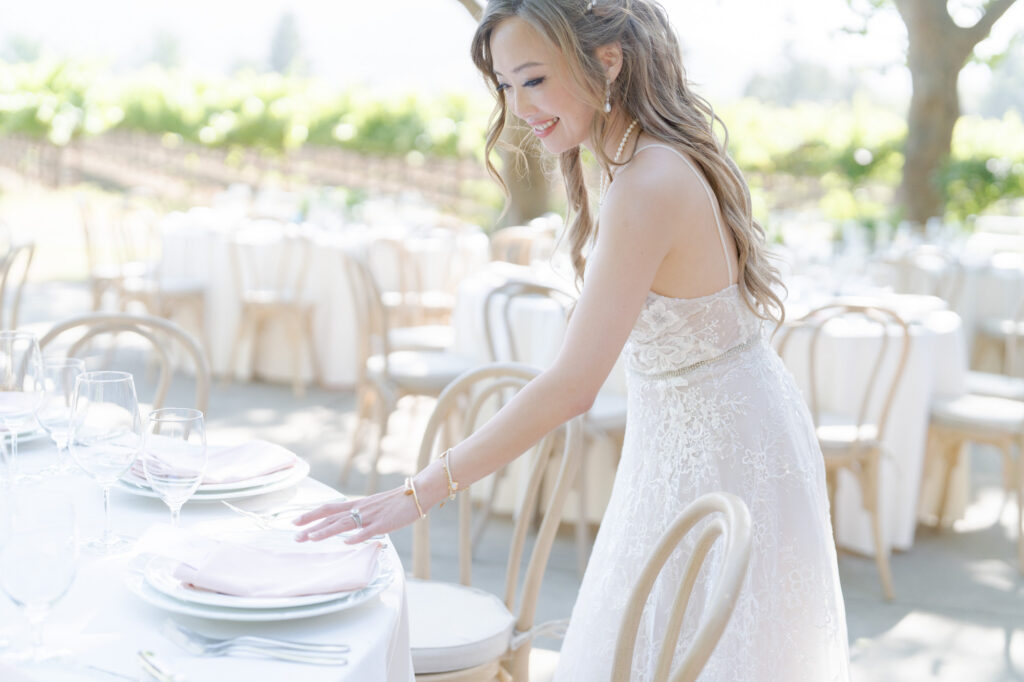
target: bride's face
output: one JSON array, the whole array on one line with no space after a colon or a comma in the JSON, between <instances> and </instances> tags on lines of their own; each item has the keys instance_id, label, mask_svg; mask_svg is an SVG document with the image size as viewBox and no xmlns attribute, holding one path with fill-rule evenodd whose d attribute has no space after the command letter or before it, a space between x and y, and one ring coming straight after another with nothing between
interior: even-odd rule
<instances>
[{"instance_id":1,"label":"bride's face","mask_svg":"<svg viewBox=\"0 0 1024 682\"><path fill-rule=\"evenodd\" d=\"M512 17L501 22L492 33L490 47L495 76L512 112L527 123L549 152L556 154L572 149L587 142L595 110L583 100L570 75L564 56L553 46L529 23L517 17Z\"/></svg>"}]
</instances>

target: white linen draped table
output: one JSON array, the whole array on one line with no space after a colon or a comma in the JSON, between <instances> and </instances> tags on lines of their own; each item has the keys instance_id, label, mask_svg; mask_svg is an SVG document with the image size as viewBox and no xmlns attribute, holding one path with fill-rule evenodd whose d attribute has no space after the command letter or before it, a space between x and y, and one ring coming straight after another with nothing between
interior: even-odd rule
<instances>
[{"instance_id":1,"label":"white linen draped table","mask_svg":"<svg viewBox=\"0 0 1024 682\"><path fill-rule=\"evenodd\" d=\"M376 238L400 236L406 249L416 258L424 274L425 286L443 288L457 272L472 272L487 263L489 246L485 233L478 231L455 232L442 239L440 230L420 230L391 227L371 228L360 226L329 230L310 225L297 226L265 220L241 222L234 216L209 209L196 209L167 216L162 225L161 275L170 280L187 278L204 282L206 294L205 319L211 368L215 375L249 378L251 345L245 348L238 358L233 356L235 336L241 316L241 299L232 264L232 241L237 230L244 230L247 238L261 231L255 250L258 269L270 273L274 271L281 242L289 232L311 239L312 247L301 300L314 304L314 341L323 381L327 386L354 386L357 376L357 329L350 288L342 267L341 251L364 253ZM291 348L285 326L281 323L268 324L259 340L256 373L269 380L285 382L292 380L292 354L304 350ZM395 278L384 264L375 272L385 289ZM309 366L303 365L304 379L310 379Z\"/></svg>"},{"instance_id":2,"label":"white linen draped table","mask_svg":"<svg viewBox=\"0 0 1024 682\"><path fill-rule=\"evenodd\" d=\"M291 679L306 682L411 682L413 678L404 574L397 553L388 542L387 557L397 567L395 581L379 595L356 607L307 619L261 622L220 621L167 612L134 595L127 584L143 566L143 558L131 553L105 558L82 555L75 581L66 596L56 604L44 627L58 643L73 649L74 666L62 671L51 663L43 674L26 668L24 673L41 682L90 679L107 680L116 678L83 668L91 665L142 680L136 654L140 650L153 650L169 669L193 682L239 680L250 682L277 682ZM250 634L301 641L346 644L351 648L346 666L323 666L242 656L199 657L189 654L159 633L168 617L201 633L216 637ZM133 495L113 488L111 527L114 532L137 538L153 524L169 522L169 510L161 500ZM40 484L66 493L75 503L80 536L98 536L102 529L102 494L98 485L83 474L51 478ZM309 477L294 488L231 502L243 508L256 511L291 504L338 498L339 493ZM189 501L184 507L180 519L183 527L236 517L220 503ZM50 444L27 444L19 455L21 471L35 471L54 461L56 452ZM0 601L0 622L28 626L9 599Z\"/></svg>"},{"instance_id":3,"label":"white linen draped table","mask_svg":"<svg viewBox=\"0 0 1024 682\"><path fill-rule=\"evenodd\" d=\"M523 266L497 261L460 283L453 316L455 332L455 352L482 362L491 362L486 341L484 306L490 292L511 281L529 282L556 287L573 295L575 288L571 278L559 275L549 266ZM566 323L561 306L553 301L537 297L524 297L513 302L509 310L509 317L516 348L524 362L542 369L550 366L558 354L565 333ZM588 439L587 465L580 470L586 477L587 521L596 524L600 522L611 491L618 456L613 443L606 439ZM626 390L625 371L619 359L600 390L625 395ZM508 513L517 499L519 492L506 485L495 500L495 511ZM579 516L578 494L574 488L564 507L563 520L574 522ZM512 464L515 473L506 480L516 480L527 471L525 461ZM492 310L492 322L495 329L502 325L500 301ZM509 348L501 343L499 334L496 342L499 359L508 360ZM484 486L477 485L477 495L482 494Z\"/></svg>"},{"instance_id":4,"label":"white linen draped table","mask_svg":"<svg viewBox=\"0 0 1024 682\"><path fill-rule=\"evenodd\" d=\"M787 320L792 322L813 308L831 302L873 304L893 310L909 323L911 341L908 359L889 414L883 441L879 491L881 523L886 542L895 549L906 550L912 547L918 516L919 495L923 483L934 495L937 471L928 470L928 479L924 481L930 404L933 398L961 395L966 389L967 353L961 320L955 312L944 310L945 304L935 297L892 294L868 297L845 297L787 304ZM821 411L854 417L881 343L881 330L875 325L838 321L824 329L818 352L819 401ZM869 515L862 508L859 487L853 474L841 470L835 500L836 538L840 546L869 555L875 554ZM810 330L797 330L789 341L784 360L807 396ZM898 362L899 345L890 342L880 376L885 378ZM965 484L961 474L955 484L958 497L962 498ZM881 390L875 392L874 410L881 408ZM781 330L774 340L777 344L786 330ZM877 420L877 415L869 415L869 421Z\"/></svg>"}]
</instances>

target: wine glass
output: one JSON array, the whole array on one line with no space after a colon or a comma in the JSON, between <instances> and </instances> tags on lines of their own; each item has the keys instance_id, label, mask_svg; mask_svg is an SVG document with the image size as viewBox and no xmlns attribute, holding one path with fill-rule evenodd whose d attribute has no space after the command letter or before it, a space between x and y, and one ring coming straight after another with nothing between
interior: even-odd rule
<instances>
[{"instance_id":1,"label":"wine glass","mask_svg":"<svg viewBox=\"0 0 1024 682\"><path fill-rule=\"evenodd\" d=\"M35 335L24 331L0 331L0 422L9 436L9 445L5 464L8 486L12 485L16 472L18 433L33 424L35 412L42 399L42 369L41 356Z\"/></svg>"},{"instance_id":2,"label":"wine glass","mask_svg":"<svg viewBox=\"0 0 1024 682\"><path fill-rule=\"evenodd\" d=\"M58 449L58 461L56 466L46 469L43 473L66 474L75 471L68 453L71 418L71 406L77 377L86 371L85 361L77 358L43 358L43 398L35 416L39 424L49 435Z\"/></svg>"},{"instance_id":3,"label":"wine glass","mask_svg":"<svg viewBox=\"0 0 1024 682\"><path fill-rule=\"evenodd\" d=\"M83 373L77 376L71 410L70 451L76 463L102 487L104 499L104 531L101 539L88 541L85 546L91 553L110 554L129 548L128 538L110 534L110 488L130 468L140 449L142 437L141 419L132 375L126 372L100 371Z\"/></svg>"},{"instance_id":4,"label":"wine glass","mask_svg":"<svg viewBox=\"0 0 1024 682\"><path fill-rule=\"evenodd\" d=\"M7 538L0 550L0 587L23 612L28 620L31 628L31 644L28 650L5 652L3 658L13 660L44 661L60 654L44 646L42 625L52 606L68 592L75 578L78 554L77 530L74 505L67 496L29 486L14 491L9 501Z\"/></svg>"},{"instance_id":5,"label":"wine glass","mask_svg":"<svg viewBox=\"0 0 1024 682\"><path fill-rule=\"evenodd\" d=\"M164 408L155 410L148 415L143 437L141 460L145 476L150 486L169 507L173 526L178 527L181 506L195 493L201 482L206 469L207 457L204 417L202 411L185 408Z\"/></svg>"}]
</instances>

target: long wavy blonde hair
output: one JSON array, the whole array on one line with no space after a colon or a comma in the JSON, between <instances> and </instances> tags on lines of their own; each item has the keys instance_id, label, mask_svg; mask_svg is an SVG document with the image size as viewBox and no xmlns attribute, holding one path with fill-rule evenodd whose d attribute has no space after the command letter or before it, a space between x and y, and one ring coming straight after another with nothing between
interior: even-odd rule
<instances>
[{"instance_id":1,"label":"long wavy blonde hair","mask_svg":"<svg viewBox=\"0 0 1024 682\"><path fill-rule=\"evenodd\" d=\"M747 305L758 315L781 324L785 313L777 290L781 288L778 272L768 260L764 229L752 218L750 193L743 176L726 151L728 135L724 125L709 103L690 89L682 63L680 45L663 7L651 0L489 0L473 39L471 51L474 63L494 89L496 101L486 140L486 163L489 173L509 192L491 160L491 152L498 145L509 113L503 90L499 92L490 51L491 34L502 21L516 16L528 22L562 54L581 94L595 109L590 139L606 140L614 116L603 112L606 82L605 69L596 54L599 47L614 43L622 45L622 70L611 86L611 99L628 120L635 119L645 133L687 153L703 172L719 202L720 211L735 241L740 272L739 285ZM598 232L597 216L592 215L579 147L560 154L560 164L570 208L569 239L572 263L578 280L582 280L585 263L584 250ZM604 173L609 173L614 163L599 143L593 151ZM713 131L716 123L722 127L725 139L720 141Z\"/></svg>"}]
</instances>

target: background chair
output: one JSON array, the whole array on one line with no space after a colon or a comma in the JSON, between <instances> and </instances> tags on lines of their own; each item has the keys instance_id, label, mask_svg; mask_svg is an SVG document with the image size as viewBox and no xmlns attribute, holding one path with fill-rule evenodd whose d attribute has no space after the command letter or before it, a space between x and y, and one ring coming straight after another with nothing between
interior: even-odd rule
<instances>
[{"instance_id":1,"label":"background chair","mask_svg":"<svg viewBox=\"0 0 1024 682\"><path fill-rule=\"evenodd\" d=\"M701 520L709 519L696 538L693 554L689 557L666 630L662 635L662 648L652 682L692 682L696 680L718 642L729 620L746 576L751 546L751 518L746 505L736 496L726 493L710 493L702 496L687 506L673 522L647 559L632 590L619 632L613 664L612 682L629 682L633 656L641 618L649 595L662 569L683 539ZM696 580L714 543L720 539L724 546L718 576L706 578L714 587L691 645L673 673L672 664L684 617Z\"/></svg>"},{"instance_id":2,"label":"background chair","mask_svg":"<svg viewBox=\"0 0 1024 682\"><path fill-rule=\"evenodd\" d=\"M238 358L246 344L250 346L250 367L254 375L261 348L260 340L266 323L279 321L288 334L289 345L283 352L291 353L293 393L298 396L304 394L303 357L304 351L315 383L323 383L314 337L315 304L305 297L306 278L309 270L312 245L306 237L289 233L277 240L279 223L259 222L235 235L231 243L232 267L241 304L241 314L234 342L232 357ZM269 243L259 228L271 231L275 238Z\"/></svg>"},{"instance_id":3,"label":"background chair","mask_svg":"<svg viewBox=\"0 0 1024 682\"><path fill-rule=\"evenodd\" d=\"M379 288L367 264L352 254L342 254L342 261L356 313L357 359L356 401L357 413L350 451L343 465L340 482L343 486L349 475L368 422L377 422L378 433L367 483L368 492L375 492L379 477L379 462L390 416L397 407L398 400L406 395L436 397L454 379L476 364L470 359L437 347L426 345L430 332L424 333L424 346L416 345L415 334L406 332L402 338L403 345L397 348L392 345L393 336L388 311L382 300Z\"/></svg>"},{"instance_id":4,"label":"background chair","mask_svg":"<svg viewBox=\"0 0 1024 682\"><path fill-rule=\"evenodd\" d=\"M16 329L18 325L20 303L24 288L32 262L35 248L34 242L33 243L13 244L5 254L0 255L0 329Z\"/></svg>"},{"instance_id":5,"label":"background chair","mask_svg":"<svg viewBox=\"0 0 1024 682\"><path fill-rule=\"evenodd\" d=\"M559 310L563 324L567 320L569 311L575 302L575 297L555 287L532 282L510 281L490 291L485 299L484 310L485 329L488 352L492 361L508 361L535 364L516 340L516 328L512 319L514 307L525 300L548 301ZM584 433L587 444L603 439L610 440L617 458L621 452L626 424L626 396L601 390L584 418ZM588 559L590 542L588 523L587 464L584 458L577 484L578 516L576 520L577 564L578 574L582 576ZM478 521L477 542L484 530L494 505L499 480L495 480L490 496L486 501Z\"/></svg>"},{"instance_id":6,"label":"background chair","mask_svg":"<svg viewBox=\"0 0 1024 682\"><path fill-rule=\"evenodd\" d=\"M429 517L416 522L413 527L413 579L408 582L413 664L418 682L458 682L505 680L529 682L529 657L532 638L561 627L562 622L540 625L534 623L538 595L566 497L573 483L580 457L581 422L577 417L545 437L526 456L530 464L528 484L523 492L506 564L505 592L502 599L471 587L472 569L471 503L468 494L458 497L458 528L459 584L430 581L430 552ZM460 426L459 437L468 436L490 412L504 391L520 389L539 373L536 369L513 363L490 364L463 374L443 391L427 424L418 458L418 468L422 469L449 444L441 432L454 418ZM543 481L552 467L557 470L539 528L529 553L526 549L532 509L538 506ZM452 461L453 474L458 480L458 459ZM525 572L521 566L528 557Z\"/></svg>"},{"instance_id":7,"label":"background chair","mask_svg":"<svg viewBox=\"0 0 1024 682\"><path fill-rule=\"evenodd\" d=\"M428 286L423 260L419 255L410 249L406 239L391 237L382 237L374 240L368 247L367 261L373 273L386 272L392 276L383 280L375 274L378 285L385 281L392 287L381 289L381 299L396 326L409 326L450 322L455 302L454 293L443 288ZM447 261L438 268L446 274L452 269L456 249L454 233L446 230L435 230L429 237L446 242L436 255L440 261Z\"/></svg>"},{"instance_id":8,"label":"background chair","mask_svg":"<svg viewBox=\"0 0 1024 682\"><path fill-rule=\"evenodd\" d=\"M40 340L39 345L43 354L52 353L59 346L67 357L81 357L91 341L102 335L115 335L125 332L130 332L145 340L151 348L159 367L159 376L152 401L152 409L163 407L174 370L173 360L176 352L186 354L192 362L195 373L195 398L194 407L206 413L208 405L210 374L209 366L202 349L194 338L178 325L170 321L153 316L124 313L90 313L56 323Z\"/></svg>"},{"instance_id":9,"label":"background chair","mask_svg":"<svg viewBox=\"0 0 1024 682\"><path fill-rule=\"evenodd\" d=\"M889 547L882 530L879 479L884 437L893 400L906 364L910 348L909 330L905 322L893 311L866 305L829 304L810 312L786 331L779 344L778 353L784 358L787 345L796 333L809 333L808 372L808 397L818 439L824 458L834 526L835 522L835 494L839 472L844 469L853 474L859 485L862 507L870 515L875 551L875 558L886 599L894 598L889 561ZM870 367L861 386L844 387L844 393L858 395L856 415L824 412L821 402L824 387L820 382L819 360L820 346L826 326L841 321L850 324L861 324L878 329L879 343L874 358L865 368ZM889 355L890 342L895 342L895 355Z\"/></svg>"}]
</instances>

